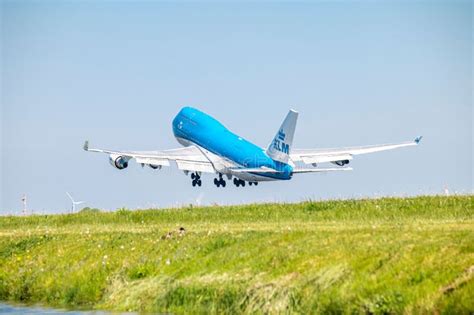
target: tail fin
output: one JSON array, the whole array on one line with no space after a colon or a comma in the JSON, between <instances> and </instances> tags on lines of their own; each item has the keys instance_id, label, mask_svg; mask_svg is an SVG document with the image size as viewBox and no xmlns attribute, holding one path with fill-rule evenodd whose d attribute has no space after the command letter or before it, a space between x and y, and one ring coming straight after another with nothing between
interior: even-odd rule
<instances>
[{"instance_id":1,"label":"tail fin","mask_svg":"<svg viewBox=\"0 0 474 315\"><path fill-rule=\"evenodd\" d=\"M298 116L297 112L293 110L290 110L287 115L280 128L273 140L269 146L266 152L268 156L274 160L284 163L288 163L290 150L292 145L295 130Z\"/></svg>"}]
</instances>

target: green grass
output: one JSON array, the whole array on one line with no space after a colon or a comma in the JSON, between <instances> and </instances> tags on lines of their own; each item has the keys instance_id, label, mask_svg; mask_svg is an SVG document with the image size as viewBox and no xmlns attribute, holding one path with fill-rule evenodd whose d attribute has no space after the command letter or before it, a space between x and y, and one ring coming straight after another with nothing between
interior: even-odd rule
<instances>
[{"instance_id":1,"label":"green grass","mask_svg":"<svg viewBox=\"0 0 474 315\"><path fill-rule=\"evenodd\" d=\"M293 204L274 204L133 211L123 209L111 214L90 210L72 215L59 215L19 217L0 217L0 300L75 308L152 312L193 313L363 313L371 314L426 313L469 314L474 313L474 196L439 197L428 197L312 202ZM187 230L183 235L178 232L181 226Z\"/></svg>"}]
</instances>

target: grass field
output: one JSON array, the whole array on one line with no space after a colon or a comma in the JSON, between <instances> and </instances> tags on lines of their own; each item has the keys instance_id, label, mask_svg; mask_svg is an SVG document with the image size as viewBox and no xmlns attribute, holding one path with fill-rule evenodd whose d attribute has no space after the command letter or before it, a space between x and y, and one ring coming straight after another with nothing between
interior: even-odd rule
<instances>
[{"instance_id":1,"label":"grass field","mask_svg":"<svg viewBox=\"0 0 474 315\"><path fill-rule=\"evenodd\" d=\"M392 313L427 313L470 314L474 313L474 196L444 197L388 198L369 200L306 202L295 204L274 204L133 211L123 210L108 214L89 209L78 214L19 217L0 217L0 300L75 308L154 312L191 313L351 313L387 314Z\"/></svg>"}]
</instances>

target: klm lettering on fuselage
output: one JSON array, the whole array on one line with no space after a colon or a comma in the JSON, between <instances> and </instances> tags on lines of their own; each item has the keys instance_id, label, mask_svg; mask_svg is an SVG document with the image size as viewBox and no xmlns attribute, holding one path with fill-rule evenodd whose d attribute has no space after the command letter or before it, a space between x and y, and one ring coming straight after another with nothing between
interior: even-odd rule
<instances>
[{"instance_id":1,"label":"klm lettering on fuselage","mask_svg":"<svg viewBox=\"0 0 474 315\"><path fill-rule=\"evenodd\" d=\"M274 149L275 149L286 154L289 154L289 145L284 142L286 136L282 129L278 132L278 136L274 139L273 145Z\"/></svg>"}]
</instances>

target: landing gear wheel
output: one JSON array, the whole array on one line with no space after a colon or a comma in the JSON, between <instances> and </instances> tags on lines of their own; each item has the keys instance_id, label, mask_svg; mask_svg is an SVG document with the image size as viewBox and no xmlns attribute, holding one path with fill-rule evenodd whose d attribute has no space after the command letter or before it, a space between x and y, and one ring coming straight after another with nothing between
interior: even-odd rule
<instances>
[{"instance_id":1,"label":"landing gear wheel","mask_svg":"<svg viewBox=\"0 0 474 315\"><path fill-rule=\"evenodd\" d=\"M253 182L249 182L249 186L252 186Z\"/></svg>"},{"instance_id":2,"label":"landing gear wheel","mask_svg":"<svg viewBox=\"0 0 474 315\"><path fill-rule=\"evenodd\" d=\"M191 173L191 178L194 180L196 177L197 176L193 173Z\"/></svg>"},{"instance_id":3,"label":"landing gear wheel","mask_svg":"<svg viewBox=\"0 0 474 315\"><path fill-rule=\"evenodd\" d=\"M243 187L245 187L245 181L241 181L242 188Z\"/></svg>"},{"instance_id":4,"label":"landing gear wheel","mask_svg":"<svg viewBox=\"0 0 474 315\"><path fill-rule=\"evenodd\" d=\"M192 186L195 187L196 185L196 180L193 180L192 182Z\"/></svg>"},{"instance_id":5,"label":"landing gear wheel","mask_svg":"<svg viewBox=\"0 0 474 315\"><path fill-rule=\"evenodd\" d=\"M200 188L202 184L202 181L199 179L197 182L197 184Z\"/></svg>"},{"instance_id":6,"label":"landing gear wheel","mask_svg":"<svg viewBox=\"0 0 474 315\"><path fill-rule=\"evenodd\" d=\"M226 185L226 183L224 179L223 180L223 176L220 172L219 174L219 178L217 179L216 177L214 180L214 184L218 187L222 186L223 187L227 186Z\"/></svg>"},{"instance_id":7,"label":"landing gear wheel","mask_svg":"<svg viewBox=\"0 0 474 315\"><path fill-rule=\"evenodd\" d=\"M254 185L257 186L258 184L258 182L254 182Z\"/></svg>"},{"instance_id":8,"label":"landing gear wheel","mask_svg":"<svg viewBox=\"0 0 474 315\"><path fill-rule=\"evenodd\" d=\"M239 183L239 179L238 181L236 177L235 179L234 177L233 182L236 187L239 187L240 181Z\"/></svg>"}]
</instances>

